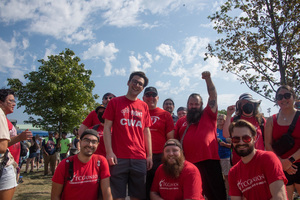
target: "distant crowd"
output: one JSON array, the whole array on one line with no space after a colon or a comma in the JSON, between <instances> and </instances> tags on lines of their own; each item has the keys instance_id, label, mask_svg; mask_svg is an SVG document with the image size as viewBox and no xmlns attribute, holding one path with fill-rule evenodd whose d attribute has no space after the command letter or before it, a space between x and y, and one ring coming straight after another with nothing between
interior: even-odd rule
<instances>
[{"instance_id":1,"label":"distant crowd","mask_svg":"<svg viewBox=\"0 0 300 200\"><path fill-rule=\"evenodd\" d=\"M201 73L207 87L208 97L207 106L199 93L192 93L187 99L187 107L178 107L176 115L174 111L175 105L172 98L164 99L163 108L157 107L159 96L156 88L148 85L148 79L145 73L138 71L131 73L127 83L128 89L126 95L117 97L111 93L104 94L101 105L89 113L78 129L74 127L72 139L67 138L67 133L49 132L49 136L43 139L37 135L33 137L31 131L26 130L19 134L6 116L14 111L16 103L13 90L0 88L0 199L12 199L17 186L21 181L19 177L20 173L32 173L39 170L43 167L44 175L52 174L51 199L126 199L173 199L243 200L272 199L293 200L300 191L300 147L300 103L291 87L283 85L278 88L275 95L276 102L280 109L278 113L266 119L260 111L261 100L255 100L250 93L241 94L238 100L227 107L227 114L218 114L218 95L209 71ZM137 97L144 90L142 101ZM22 164L26 163L25 170L21 172Z\"/></svg>"}]
</instances>

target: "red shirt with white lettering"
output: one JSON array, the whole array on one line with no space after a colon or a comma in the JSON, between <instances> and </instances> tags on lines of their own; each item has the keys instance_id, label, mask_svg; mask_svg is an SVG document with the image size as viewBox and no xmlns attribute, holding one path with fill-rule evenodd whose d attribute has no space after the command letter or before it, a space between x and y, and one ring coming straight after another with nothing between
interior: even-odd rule
<instances>
[{"instance_id":1,"label":"red shirt with white lettering","mask_svg":"<svg viewBox=\"0 0 300 200\"><path fill-rule=\"evenodd\" d=\"M163 149L164 145L167 140L167 133L168 133L174 129L174 123L172 117L170 113L158 107L152 110L149 110L151 118L152 124L152 126L150 127L152 143L152 152L158 154L163 152Z\"/></svg>"},{"instance_id":2,"label":"red shirt with white lettering","mask_svg":"<svg viewBox=\"0 0 300 200\"><path fill-rule=\"evenodd\" d=\"M139 99L133 101L129 100L126 96L122 96L111 99L104 113L103 118L108 120L113 121L112 130L112 147L113 151L117 158L130 159L146 159L146 152L144 134L144 128L152 126L148 108L147 104Z\"/></svg>"},{"instance_id":3,"label":"red shirt with white lettering","mask_svg":"<svg viewBox=\"0 0 300 200\"><path fill-rule=\"evenodd\" d=\"M197 200L204 199L202 195L202 183L200 174L198 169L191 163L185 160L184 167L179 177L175 179L170 177L166 175L163 169L162 165L160 165L156 172L151 189L151 191L159 194L162 199L167 200L176 200L189 199L193 199Z\"/></svg>"},{"instance_id":4,"label":"red shirt with white lettering","mask_svg":"<svg viewBox=\"0 0 300 200\"><path fill-rule=\"evenodd\" d=\"M63 191L61 197L62 200L67 199L77 200L84 199L98 199L100 188L100 180L110 177L109 167L106 159L102 156L93 154L91 159L86 163L82 163L78 158L78 154L73 157L73 170L74 175L72 180L68 180L64 186ZM64 184L65 177L70 175L67 173L68 169L66 171L66 161L68 158L61 161L57 167L53 176L52 181L59 184Z\"/></svg>"},{"instance_id":5,"label":"red shirt with white lettering","mask_svg":"<svg viewBox=\"0 0 300 200\"><path fill-rule=\"evenodd\" d=\"M254 156L249 163L245 164L240 160L236 165L231 168L228 175L229 181L229 196L243 196L247 199L264 200L271 199L272 197L269 187L270 184L278 180L283 180L286 185L287 180L284 174L281 163L277 157L273 152L267 151L257 150Z\"/></svg>"},{"instance_id":6,"label":"red shirt with white lettering","mask_svg":"<svg viewBox=\"0 0 300 200\"><path fill-rule=\"evenodd\" d=\"M84 121L83 120L82 124L88 127L91 127L95 125L100 124L100 122L98 118L98 116L95 110L94 110L92 111L91 111Z\"/></svg>"},{"instance_id":7,"label":"red shirt with white lettering","mask_svg":"<svg viewBox=\"0 0 300 200\"><path fill-rule=\"evenodd\" d=\"M99 135L99 143L97 148L95 152L93 153L96 154L101 155L105 157L106 157L106 153L103 137L103 132L104 126L101 124L99 124L97 131ZM93 126L88 129L93 129L94 126Z\"/></svg>"},{"instance_id":8,"label":"red shirt with white lettering","mask_svg":"<svg viewBox=\"0 0 300 200\"><path fill-rule=\"evenodd\" d=\"M217 112L213 113L210 107L207 105L203 111L202 115L199 122L195 124L190 125L187 131L183 140L183 147L185 155L186 160L190 162L195 163L209 159L214 160L220 160L218 152L218 143L216 135L217 126L216 124L217 116ZM180 140L187 126L186 116L181 118L177 122L175 126L175 138Z\"/></svg>"}]
</instances>

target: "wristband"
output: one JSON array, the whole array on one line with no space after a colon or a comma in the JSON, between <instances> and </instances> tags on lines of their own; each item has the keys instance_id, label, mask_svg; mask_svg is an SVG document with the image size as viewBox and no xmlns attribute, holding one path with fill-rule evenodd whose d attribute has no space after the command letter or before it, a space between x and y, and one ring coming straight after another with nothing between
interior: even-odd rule
<instances>
[{"instance_id":1,"label":"wristband","mask_svg":"<svg viewBox=\"0 0 300 200\"><path fill-rule=\"evenodd\" d=\"M293 158L292 156L287 159L292 163L294 163L296 161L294 157Z\"/></svg>"}]
</instances>

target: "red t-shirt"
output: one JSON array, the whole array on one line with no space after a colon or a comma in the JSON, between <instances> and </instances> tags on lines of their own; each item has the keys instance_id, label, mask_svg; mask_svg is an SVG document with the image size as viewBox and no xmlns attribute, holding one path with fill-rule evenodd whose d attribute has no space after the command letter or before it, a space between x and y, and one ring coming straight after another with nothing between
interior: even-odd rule
<instances>
[{"instance_id":1,"label":"red t-shirt","mask_svg":"<svg viewBox=\"0 0 300 200\"><path fill-rule=\"evenodd\" d=\"M245 164L241 161L231 168L228 175L229 181L229 196L243 196L247 199L264 200L270 199L272 198L269 187L270 184L278 180L283 180L286 185L287 180L284 174L281 163L277 157L273 152L267 151L257 150L256 153L249 163Z\"/></svg>"},{"instance_id":2,"label":"red t-shirt","mask_svg":"<svg viewBox=\"0 0 300 200\"><path fill-rule=\"evenodd\" d=\"M152 184L151 191L159 193L160 197L166 200L173 200L192 199L199 200L204 198L202 195L202 183L200 174L198 169L191 162L185 161L183 170L180 174L179 178L175 179L170 177L166 175L161 164L157 170Z\"/></svg>"},{"instance_id":3,"label":"red t-shirt","mask_svg":"<svg viewBox=\"0 0 300 200\"><path fill-rule=\"evenodd\" d=\"M255 149L264 150L265 150L264 142L263 140L262 131L258 122L254 116L250 117L241 116L240 119L241 119L245 120L249 122L256 127L257 135L257 139L255 145ZM241 160L240 155L239 157L233 149L232 154L232 164L234 165L239 161ZM264 125L266 121L265 118L261 118L264 120ZM234 117L232 117L231 120L232 123L234 118Z\"/></svg>"},{"instance_id":4,"label":"red t-shirt","mask_svg":"<svg viewBox=\"0 0 300 200\"><path fill-rule=\"evenodd\" d=\"M294 130L292 134L293 139L294 137L295 144L293 148L281 156L280 157L284 159L289 157L297 151L300 147L300 117L299 117L296 123L295 129ZM279 139L283 134L287 133L289 126L282 126L277 123L277 115L273 115L273 124L272 139L275 141ZM300 163L300 159L296 161Z\"/></svg>"},{"instance_id":5,"label":"red t-shirt","mask_svg":"<svg viewBox=\"0 0 300 200\"><path fill-rule=\"evenodd\" d=\"M92 111L91 111L84 121L83 120L82 124L88 127L91 127L95 125L100 124L100 122L98 118L98 116L95 110L94 110Z\"/></svg>"},{"instance_id":6,"label":"red t-shirt","mask_svg":"<svg viewBox=\"0 0 300 200\"><path fill-rule=\"evenodd\" d=\"M14 144L9 147L8 148L10 152L14 158L15 162L18 164L19 164L20 152L21 148L20 146L20 142L18 142ZM11 138L15 136L17 136L17 131L11 122L7 119L8 129L9 129L10 137Z\"/></svg>"},{"instance_id":7,"label":"red t-shirt","mask_svg":"<svg viewBox=\"0 0 300 200\"><path fill-rule=\"evenodd\" d=\"M101 124L99 124L99 126L97 130L97 131L99 134L99 138L100 138L98 146L95 152L93 153L96 154L101 155L105 157L106 157L106 153L103 137L103 132L104 126ZM94 126L93 126L88 129L93 129Z\"/></svg>"},{"instance_id":8,"label":"red t-shirt","mask_svg":"<svg viewBox=\"0 0 300 200\"><path fill-rule=\"evenodd\" d=\"M74 175L72 180L66 182L64 186L62 194L60 199L73 199L71 200L79 199L77 200L86 199L98 199L100 188L100 180L105 178L110 177L109 167L106 159L102 156L93 154L91 159L86 163L82 163L78 158L78 154L73 156L73 163ZM65 174L68 169L66 171L66 161L68 158L61 161L57 167L53 176L52 181L59 184L64 184L65 176L69 176L69 174Z\"/></svg>"},{"instance_id":9,"label":"red t-shirt","mask_svg":"<svg viewBox=\"0 0 300 200\"><path fill-rule=\"evenodd\" d=\"M151 133L152 145L152 152L157 154L163 152L163 148L165 143L167 140L167 133L168 133L174 129L174 123L172 117L170 113L162 109L157 107L156 109L150 110L149 111L151 117L152 125L150 128Z\"/></svg>"},{"instance_id":10,"label":"red t-shirt","mask_svg":"<svg viewBox=\"0 0 300 200\"><path fill-rule=\"evenodd\" d=\"M217 126L216 124L217 116L217 112L213 113L210 107L207 105L204 110L199 122L195 124L190 125L187 131L183 141L183 147L185 155L187 161L194 163L210 159L213 160L220 160L218 153L218 143L216 135ZM177 122L175 126L175 138L180 140L187 126L186 116L181 118Z\"/></svg>"},{"instance_id":11,"label":"red t-shirt","mask_svg":"<svg viewBox=\"0 0 300 200\"><path fill-rule=\"evenodd\" d=\"M130 159L146 159L146 154L144 134L144 128L152 126L149 112L148 107L146 103L138 99L134 101L129 100L126 96L112 98L104 112L103 118L113 121L112 130L112 147L113 151L117 158Z\"/></svg>"}]
</instances>

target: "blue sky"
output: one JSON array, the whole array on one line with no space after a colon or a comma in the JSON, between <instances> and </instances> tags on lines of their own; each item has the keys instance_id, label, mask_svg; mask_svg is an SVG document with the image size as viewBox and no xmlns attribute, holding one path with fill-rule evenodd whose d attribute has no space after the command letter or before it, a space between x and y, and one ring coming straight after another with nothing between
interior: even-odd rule
<instances>
[{"instance_id":1,"label":"blue sky","mask_svg":"<svg viewBox=\"0 0 300 200\"><path fill-rule=\"evenodd\" d=\"M235 104L240 94L247 92L251 93L255 99L262 99L261 108L267 117L267 108L271 108L271 115L279 110L269 101L251 91L244 84L240 84L236 77L221 70L217 59L215 58L204 61L204 54L208 43L212 43L221 36L217 34L207 16L212 15L224 1L204 0L132 0L128 1L116 0L92 0L88 1L78 0L69 1L65 0L13 0L9 1L3 0L0 5L0 88L7 87L7 78L17 78L24 82L24 75L39 68L38 60L53 54L57 54L68 48L74 51L84 64L86 69L90 69L93 73L91 79L97 84L92 93L101 96L107 92L111 92L118 96L126 94L127 90L127 82L129 75L132 71L141 70L145 72L149 78L149 85L157 88L160 99L157 106L162 107L163 100L170 97L174 100L176 108L186 105L187 98L192 92L200 93L206 105L208 96L205 83L201 78L201 73L206 70L210 71L218 93L219 110L228 108L227 106ZM18 108L14 113L9 115L9 119L17 119L20 124L29 117L23 113L23 108Z\"/></svg>"}]
</instances>

